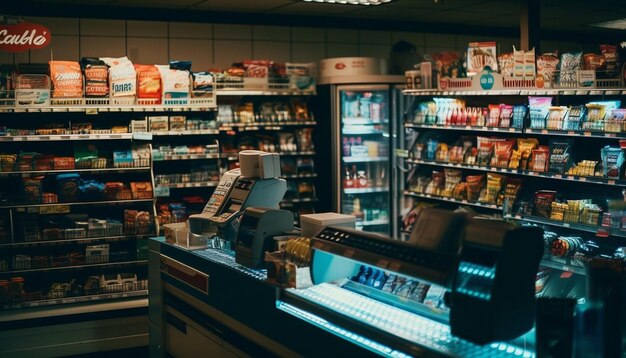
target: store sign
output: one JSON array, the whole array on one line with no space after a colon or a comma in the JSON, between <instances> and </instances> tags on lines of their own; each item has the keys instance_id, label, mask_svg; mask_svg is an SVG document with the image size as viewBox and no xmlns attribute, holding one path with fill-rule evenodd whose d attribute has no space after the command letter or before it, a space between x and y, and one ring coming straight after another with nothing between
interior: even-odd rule
<instances>
[{"instance_id":1,"label":"store sign","mask_svg":"<svg viewBox=\"0 0 626 358\"><path fill-rule=\"evenodd\" d=\"M31 49L37 49L47 47L51 41L51 33L47 28L41 25L30 23L21 23L13 25L0 25L0 51L17 52L22 52Z\"/></svg>"}]
</instances>

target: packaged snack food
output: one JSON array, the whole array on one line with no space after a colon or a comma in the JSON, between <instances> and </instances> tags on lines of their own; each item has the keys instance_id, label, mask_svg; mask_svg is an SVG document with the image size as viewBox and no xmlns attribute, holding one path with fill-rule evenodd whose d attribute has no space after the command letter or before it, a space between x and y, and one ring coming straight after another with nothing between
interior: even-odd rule
<instances>
[{"instance_id":1,"label":"packaged snack food","mask_svg":"<svg viewBox=\"0 0 626 358\"><path fill-rule=\"evenodd\" d=\"M493 151L493 142L491 141L485 141L481 142L478 148L478 152L476 158L476 165L483 166L489 166L490 162L491 162L491 158Z\"/></svg>"},{"instance_id":2,"label":"packaged snack food","mask_svg":"<svg viewBox=\"0 0 626 358\"><path fill-rule=\"evenodd\" d=\"M467 183L465 182L460 182L453 188L452 197L456 199L460 199L461 200L466 199L467 189Z\"/></svg>"},{"instance_id":3,"label":"packaged snack food","mask_svg":"<svg viewBox=\"0 0 626 358\"><path fill-rule=\"evenodd\" d=\"M299 98L291 98L290 101L291 111L293 114L293 118L297 121L306 121L310 120L308 107L307 102Z\"/></svg>"},{"instance_id":4,"label":"packaged snack food","mask_svg":"<svg viewBox=\"0 0 626 358\"><path fill-rule=\"evenodd\" d=\"M213 83L215 82L214 77L211 73L207 72L192 72L193 84L193 88L192 93L193 97L207 97L212 95L213 89Z\"/></svg>"},{"instance_id":5,"label":"packaged snack food","mask_svg":"<svg viewBox=\"0 0 626 358\"><path fill-rule=\"evenodd\" d=\"M542 190L535 193L534 204L534 215L549 218L550 216L550 211L552 202L556 199L556 192L548 190Z\"/></svg>"},{"instance_id":6,"label":"packaged snack food","mask_svg":"<svg viewBox=\"0 0 626 358\"><path fill-rule=\"evenodd\" d=\"M573 106L569 107L564 124L563 129L568 130L579 130L581 127L581 119L585 117L586 112L586 108L583 104L578 106Z\"/></svg>"},{"instance_id":7,"label":"packaged snack food","mask_svg":"<svg viewBox=\"0 0 626 358\"><path fill-rule=\"evenodd\" d=\"M503 202L498 202L498 205L505 205L505 200L508 207L512 207L517 200L518 195L520 190L522 186L523 180L518 178L507 177L505 180L505 186L503 198Z\"/></svg>"},{"instance_id":8,"label":"packaged snack food","mask_svg":"<svg viewBox=\"0 0 626 358\"><path fill-rule=\"evenodd\" d=\"M605 125L605 132L622 132L626 131L626 109L613 109L608 116Z\"/></svg>"},{"instance_id":9,"label":"packaged snack food","mask_svg":"<svg viewBox=\"0 0 626 358\"><path fill-rule=\"evenodd\" d=\"M289 84L291 89L305 91L314 89L315 84L316 68L315 63L285 63L285 72L289 79Z\"/></svg>"},{"instance_id":10,"label":"packaged snack food","mask_svg":"<svg viewBox=\"0 0 626 358\"><path fill-rule=\"evenodd\" d=\"M445 197L453 197L453 191L457 184L461 182L462 178L462 171L458 169L446 168L444 169L445 177L445 187L441 195Z\"/></svg>"},{"instance_id":11,"label":"packaged snack food","mask_svg":"<svg viewBox=\"0 0 626 358\"><path fill-rule=\"evenodd\" d=\"M498 63L500 70L501 75L506 78L507 77L512 77L513 75L513 71L514 63L513 54L511 53L505 53L498 56Z\"/></svg>"},{"instance_id":12,"label":"packaged snack food","mask_svg":"<svg viewBox=\"0 0 626 358\"><path fill-rule=\"evenodd\" d=\"M499 126L507 128L511 126L511 119L513 115L514 107L515 106L509 105L501 105L500 112Z\"/></svg>"},{"instance_id":13,"label":"packaged snack food","mask_svg":"<svg viewBox=\"0 0 626 358\"><path fill-rule=\"evenodd\" d=\"M570 154L572 150L573 142L572 140L558 139L552 139L550 142L550 149L549 168L549 172L562 174L566 172L569 168L571 162L571 158Z\"/></svg>"},{"instance_id":14,"label":"packaged snack food","mask_svg":"<svg viewBox=\"0 0 626 358\"><path fill-rule=\"evenodd\" d=\"M160 103L162 98L161 87L161 79L159 70L153 65L143 65L135 64L134 66L137 76L137 98L146 99L152 99L159 100L154 103Z\"/></svg>"},{"instance_id":15,"label":"packaged snack food","mask_svg":"<svg viewBox=\"0 0 626 358\"><path fill-rule=\"evenodd\" d=\"M535 50L534 48L532 49L524 52L524 76L527 77L535 77L536 68L535 59Z\"/></svg>"},{"instance_id":16,"label":"packaged snack food","mask_svg":"<svg viewBox=\"0 0 626 358\"><path fill-rule=\"evenodd\" d=\"M105 97L109 94L108 77L108 66L101 60L97 58L83 58L80 63L84 73L85 81L85 97Z\"/></svg>"},{"instance_id":17,"label":"packaged snack food","mask_svg":"<svg viewBox=\"0 0 626 358\"><path fill-rule=\"evenodd\" d=\"M189 97L190 87L190 79L189 72L184 70L171 69L170 66L162 65L156 65L161 75L163 98L168 99L181 99Z\"/></svg>"},{"instance_id":18,"label":"packaged snack food","mask_svg":"<svg viewBox=\"0 0 626 358\"><path fill-rule=\"evenodd\" d=\"M524 127L524 123L528 109L526 105L514 105L513 108L512 118L512 122L511 127L516 128L522 128Z\"/></svg>"},{"instance_id":19,"label":"packaged snack food","mask_svg":"<svg viewBox=\"0 0 626 358\"><path fill-rule=\"evenodd\" d=\"M487 173L487 188L484 196L482 201L493 204L495 204L502 188L502 185L504 181L504 176L499 174L491 173Z\"/></svg>"},{"instance_id":20,"label":"packaged snack food","mask_svg":"<svg viewBox=\"0 0 626 358\"><path fill-rule=\"evenodd\" d=\"M54 89L53 93L53 97L58 98L64 97L73 98L79 98L83 96L83 80L81 68L78 62L70 61L49 61L50 74Z\"/></svg>"},{"instance_id":21,"label":"packaged snack food","mask_svg":"<svg viewBox=\"0 0 626 358\"><path fill-rule=\"evenodd\" d=\"M135 96L136 92L136 72L132 63L127 57L115 58L104 57L106 58L99 58L109 66L109 76L110 92L112 97L122 97Z\"/></svg>"},{"instance_id":22,"label":"packaged snack food","mask_svg":"<svg viewBox=\"0 0 626 358\"><path fill-rule=\"evenodd\" d=\"M484 174L479 175L466 176L467 188L467 199L473 201L477 201L480 195L480 193L484 186Z\"/></svg>"},{"instance_id":23,"label":"packaged snack food","mask_svg":"<svg viewBox=\"0 0 626 358\"><path fill-rule=\"evenodd\" d=\"M530 121L530 127L536 129L544 129L546 124L546 119L549 113L549 110L552 104L552 97L540 97L528 96L529 105Z\"/></svg>"},{"instance_id":24,"label":"packaged snack food","mask_svg":"<svg viewBox=\"0 0 626 358\"><path fill-rule=\"evenodd\" d=\"M467 73L480 73L484 68L488 66L494 71L498 71L498 66L496 56L496 42L473 42L468 44L467 61Z\"/></svg>"},{"instance_id":25,"label":"packaged snack food","mask_svg":"<svg viewBox=\"0 0 626 358\"><path fill-rule=\"evenodd\" d=\"M520 162L519 165L519 169L526 169L527 165L528 158L530 157L531 152L538 144L538 140L535 138L518 138L517 142L518 150L521 154Z\"/></svg>"},{"instance_id":26,"label":"packaged snack food","mask_svg":"<svg viewBox=\"0 0 626 358\"><path fill-rule=\"evenodd\" d=\"M577 52L575 53L563 53L561 57L559 79L559 85L562 87L576 87L578 75L577 71L580 69L582 60L582 52Z\"/></svg>"},{"instance_id":27,"label":"packaged snack food","mask_svg":"<svg viewBox=\"0 0 626 358\"><path fill-rule=\"evenodd\" d=\"M540 146L536 149L532 150L531 162L531 166L530 170L540 172L545 172L548 170L549 150L546 146Z\"/></svg>"},{"instance_id":28,"label":"packaged snack food","mask_svg":"<svg viewBox=\"0 0 626 358\"><path fill-rule=\"evenodd\" d=\"M616 46L605 44L601 44L600 48L605 65L606 71L606 76L610 78L614 77L618 75L620 70L619 65L619 58Z\"/></svg>"},{"instance_id":29,"label":"packaged snack food","mask_svg":"<svg viewBox=\"0 0 626 358\"><path fill-rule=\"evenodd\" d=\"M524 77L525 65L524 51L520 50L516 50L514 46L513 49L513 76L516 77Z\"/></svg>"},{"instance_id":30,"label":"packaged snack food","mask_svg":"<svg viewBox=\"0 0 626 358\"><path fill-rule=\"evenodd\" d=\"M563 123L568 111L568 107L564 106L550 106L545 128L550 129L556 129L558 130L563 129Z\"/></svg>"},{"instance_id":31,"label":"packaged snack food","mask_svg":"<svg viewBox=\"0 0 626 358\"><path fill-rule=\"evenodd\" d=\"M425 191L426 194L436 195L440 195L443 190L445 186L445 173L438 171L432 171L431 179L426 186Z\"/></svg>"},{"instance_id":32,"label":"packaged snack food","mask_svg":"<svg viewBox=\"0 0 626 358\"><path fill-rule=\"evenodd\" d=\"M78 200L79 194L79 182L80 176L76 173L66 173L60 174L56 176L57 184L57 192L60 202L73 202Z\"/></svg>"},{"instance_id":33,"label":"packaged snack food","mask_svg":"<svg viewBox=\"0 0 626 358\"><path fill-rule=\"evenodd\" d=\"M536 63L537 67L537 87L542 88L552 88L556 86L556 76L559 65L559 59L557 53L545 53L537 57Z\"/></svg>"},{"instance_id":34,"label":"packaged snack food","mask_svg":"<svg viewBox=\"0 0 626 358\"><path fill-rule=\"evenodd\" d=\"M486 125L490 127L497 127L499 124L501 109L501 105L499 104L491 104L488 106L489 110L489 116L487 120L487 124Z\"/></svg>"},{"instance_id":35,"label":"packaged snack food","mask_svg":"<svg viewBox=\"0 0 626 358\"><path fill-rule=\"evenodd\" d=\"M622 149L608 146L601 149L601 156L603 167L603 173L605 177L610 178L619 179L622 169L624 162L624 155Z\"/></svg>"},{"instance_id":36,"label":"packaged snack food","mask_svg":"<svg viewBox=\"0 0 626 358\"><path fill-rule=\"evenodd\" d=\"M190 72L192 67L192 62L190 61L172 60L168 62L170 69L171 69Z\"/></svg>"},{"instance_id":37,"label":"packaged snack food","mask_svg":"<svg viewBox=\"0 0 626 358\"><path fill-rule=\"evenodd\" d=\"M599 54L589 53L585 54L584 53L583 60L583 66L582 66L584 70L601 70L605 69L605 61L603 56Z\"/></svg>"},{"instance_id":38,"label":"packaged snack food","mask_svg":"<svg viewBox=\"0 0 626 358\"><path fill-rule=\"evenodd\" d=\"M495 142L494 147L494 155L492 159L491 166L502 168L507 168L509 164L509 160L511 156L512 149L514 145L514 141L510 141L501 141Z\"/></svg>"},{"instance_id":39,"label":"packaged snack food","mask_svg":"<svg viewBox=\"0 0 626 358\"><path fill-rule=\"evenodd\" d=\"M39 176L37 177L28 177L22 178L22 181L24 197L26 203L41 203L43 191L42 186L43 176Z\"/></svg>"},{"instance_id":40,"label":"packaged snack food","mask_svg":"<svg viewBox=\"0 0 626 358\"><path fill-rule=\"evenodd\" d=\"M440 143L437 148L435 155L435 160L438 161L443 162L447 162L448 160L448 145L445 143Z\"/></svg>"}]
</instances>

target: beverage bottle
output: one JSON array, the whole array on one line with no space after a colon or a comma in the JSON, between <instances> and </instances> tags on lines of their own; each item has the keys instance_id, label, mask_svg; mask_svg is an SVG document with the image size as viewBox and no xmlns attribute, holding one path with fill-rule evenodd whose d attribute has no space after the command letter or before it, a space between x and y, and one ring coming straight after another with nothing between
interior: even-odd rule
<instances>
[{"instance_id":1,"label":"beverage bottle","mask_svg":"<svg viewBox=\"0 0 626 358\"><path fill-rule=\"evenodd\" d=\"M350 156L351 154L350 148L351 148L347 137L343 137L343 156Z\"/></svg>"},{"instance_id":2,"label":"beverage bottle","mask_svg":"<svg viewBox=\"0 0 626 358\"><path fill-rule=\"evenodd\" d=\"M355 187L355 183L352 176L350 171L349 170L347 166L345 169L344 188L353 188Z\"/></svg>"}]
</instances>

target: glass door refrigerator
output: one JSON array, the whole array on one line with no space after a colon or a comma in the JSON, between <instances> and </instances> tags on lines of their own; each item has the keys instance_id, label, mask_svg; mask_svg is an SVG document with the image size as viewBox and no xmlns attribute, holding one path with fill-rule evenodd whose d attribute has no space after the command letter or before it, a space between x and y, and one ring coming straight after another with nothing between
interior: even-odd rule
<instances>
[{"instance_id":1,"label":"glass door refrigerator","mask_svg":"<svg viewBox=\"0 0 626 358\"><path fill-rule=\"evenodd\" d=\"M396 129L398 101L402 99L400 85L405 80L396 76L375 76L370 83L345 83L330 84L328 89L332 116L330 123L331 145L332 210L344 214L355 215L357 229L391 236L394 231L394 213L396 193L395 175L392 169L392 156L391 149L395 146L393 142Z\"/></svg>"}]
</instances>

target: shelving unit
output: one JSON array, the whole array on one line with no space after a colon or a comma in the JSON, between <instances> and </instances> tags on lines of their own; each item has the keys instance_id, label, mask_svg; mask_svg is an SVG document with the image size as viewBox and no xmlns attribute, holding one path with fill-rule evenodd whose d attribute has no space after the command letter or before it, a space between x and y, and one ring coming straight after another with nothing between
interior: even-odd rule
<instances>
[{"instance_id":1,"label":"shelving unit","mask_svg":"<svg viewBox=\"0 0 626 358\"><path fill-rule=\"evenodd\" d=\"M219 129L221 133L222 147L221 156L225 169L234 168L238 159L237 152L245 148L280 153L282 178L287 180L287 192L284 200L280 202L280 207L294 212L296 222L299 222L299 215L303 213L314 213L317 201L316 197L317 177L315 169L318 153L312 140L305 139L314 132L317 125L316 119L308 103L317 92L292 90L288 84L270 84L268 89L246 88L245 84L227 83L218 85L218 106L224 110L218 115Z\"/></svg>"},{"instance_id":2,"label":"shelving unit","mask_svg":"<svg viewBox=\"0 0 626 358\"><path fill-rule=\"evenodd\" d=\"M396 156L408 170L441 171L447 168L462 170L463 176L475 173L495 173L506 178L520 178L529 189L519 195L527 195L521 199L533 204L528 196L541 189L563 191L568 199L593 197L599 205L606 205L604 199L621 197L620 192L626 185L626 178L612 178L597 176L571 175L566 172L542 172L530 169L517 169L441 161L423 157L416 157L410 148L400 148L395 151ZM418 136L428 132L433 138L445 138L444 142L449 145L452 138L470 135L510 138L536 138L545 145L552 139L565 139L573 141L574 146L586 147L588 143L598 147L609 144L616 148L619 139L626 139L626 133L608 132L585 130L562 130L529 128L527 116L523 128L496 127L461 125L446 125L415 123L410 110L405 120L404 127L408 134L414 133ZM506 208L501 206L413 192L405 190L404 196L415 198L420 201L449 203L471 206L482 212L495 216L502 216L505 220L542 226L562 236L580 236L582 241L591 239L602 247L606 247L603 252L609 254L610 247L614 247L626 237L626 230L602 225L603 221L599 217L597 225L589 225L578 222L571 222L533 215L528 212L517 212L525 209L516 207L516 203L507 203ZM469 107L478 103L483 106L487 103L520 103L520 96L556 96L559 102L578 105L586 103L587 97L621 99L626 93L626 89L609 88L605 89L527 89L468 91L405 90L404 94L411 97L428 99L435 97L466 98ZM564 256L552 256L548 253L542 261L542 267L568 272L577 275L585 275L584 262L572 259L571 253ZM406 239L410 234L410 229L399 230L399 235ZM481 97L490 97L486 103ZM595 156L600 157L599 151Z\"/></svg>"}]
</instances>

